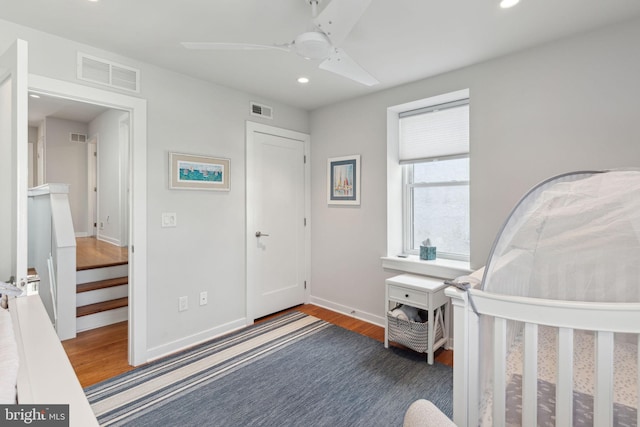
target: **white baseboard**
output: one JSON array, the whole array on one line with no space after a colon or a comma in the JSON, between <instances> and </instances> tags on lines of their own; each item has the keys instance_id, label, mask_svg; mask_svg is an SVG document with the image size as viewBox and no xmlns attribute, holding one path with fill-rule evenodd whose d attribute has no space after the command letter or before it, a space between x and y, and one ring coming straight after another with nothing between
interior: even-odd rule
<instances>
[{"instance_id":1,"label":"white baseboard","mask_svg":"<svg viewBox=\"0 0 640 427\"><path fill-rule=\"evenodd\" d=\"M78 317L76 320L76 331L80 332L101 327L120 322L128 320L128 306L106 311L84 316Z\"/></svg>"},{"instance_id":2,"label":"white baseboard","mask_svg":"<svg viewBox=\"0 0 640 427\"><path fill-rule=\"evenodd\" d=\"M310 303L352 317L383 327L385 326L385 318L369 313L357 310L357 309L333 302L316 297L311 296L309 300Z\"/></svg>"},{"instance_id":3,"label":"white baseboard","mask_svg":"<svg viewBox=\"0 0 640 427\"><path fill-rule=\"evenodd\" d=\"M228 333L242 328L248 325L246 318L243 318L236 320L181 339L165 344L147 350L147 362L181 351L207 341Z\"/></svg>"},{"instance_id":4,"label":"white baseboard","mask_svg":"<svg viewBox=\"0 0 640 427\"><path fill-rule=\"evenodd\" d=\"M76 238L80 238L89 237L89 234L86 232L75 232L75 236Z\"/></svg>"},{"instance_id":5,"label":"white baseboard","mask_svg":"<svg viewBox=\"0 0 640 427\"><path fill-rule=\"evenodd\" d=\"M120 240L118 239L103 235L102 236L99 232L97 236L96 235L97 240L99 240L103 242L109 243L116 246L121 247Z\"/></svg>"}]
</instances>

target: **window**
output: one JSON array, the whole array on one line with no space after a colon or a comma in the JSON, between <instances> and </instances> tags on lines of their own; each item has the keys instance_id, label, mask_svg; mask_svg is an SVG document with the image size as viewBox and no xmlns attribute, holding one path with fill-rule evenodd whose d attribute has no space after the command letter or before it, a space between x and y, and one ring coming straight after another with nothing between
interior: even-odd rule
<instances>
[{"instance_id":1,"label":"window","mask_svg":"<svg viewBox=\"0 0 640 427\"><path fill-rule=\"evenodd\" d=\"M469 207L469 111L468 98L435 106L399 113L399 140L400 160L403 170L403 251L409 254L418 254L421 243L428 238L437 249L438 257L469 261L470 252Z\"/></svg>"}]
</instances>

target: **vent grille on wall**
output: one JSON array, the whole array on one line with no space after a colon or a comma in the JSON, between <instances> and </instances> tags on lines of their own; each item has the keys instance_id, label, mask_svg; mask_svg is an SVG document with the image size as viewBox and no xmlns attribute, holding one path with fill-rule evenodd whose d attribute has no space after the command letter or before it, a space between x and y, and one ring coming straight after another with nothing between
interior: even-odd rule
<instances>
[{"instance_id":1,"label":"vent grille on wall","mask_svg":"<svg viewBox=\"0 0 640 427\"><path fill-rule=\"evenodd\" d=\"M81 80L89 81L120 89L136 92L139 92L139 82L140 74L139 70L119 64L103 59L95 57L78 52L77 67L77 78Z\"/></svg>"},{"instance_id":2,"label":"vent grille on wall","mask_svg":"<svg viewBox=\"0 0 640 427\"><path fill-rule=\"evenodd\" d=\"M87 136L86 134L74 133L70 133L70 139L72 142L76 142L83 143L87 141Z\"/></svg>"},{"instance_id":3,"label":"vent grille on wall","mask_svg":"<svg viewBox=\"0 0 640 427\"><path fill-rule=\"evenodd\" d=\"M251 102L251 114L255 116L271 119L273 119L273 111L272 107L271 107L253 102Z\"/></svg>"}]
</instances>

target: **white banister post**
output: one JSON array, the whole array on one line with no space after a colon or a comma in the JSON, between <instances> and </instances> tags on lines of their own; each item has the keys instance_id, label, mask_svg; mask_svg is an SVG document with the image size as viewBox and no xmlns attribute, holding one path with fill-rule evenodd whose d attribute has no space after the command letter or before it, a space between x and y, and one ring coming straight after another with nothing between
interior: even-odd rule
<instances>
[{"instance_id":1,"label":"white banister post","mask_svg":"<svg viewBox=\"0 0 640 427\"><path fill-rule=\"evenodd\" d=\"M56 332L61 340L72 338L76 337L76 246L75 235L68 198L69 186L65 184L46 184L29 190L30 205L29 220L29 263L36 268L42 280L40 284L40 291L45 306L53 304L53 298L49 291L50 280L46 262L50 252L53 257L54 263L57 300L55 301L58 318L56 324ZM53 307L48 308L50 317L53 317Z\"/></svg>"},{"instance_id":2,"label":"white banister post","mask_svg":"<svg viewBox=\"0 0 640 427\"><path fill-rule=\"evenodd\" d=\"M62 340L76 337L76 244L69 202L67 192L51 193L52 229L55 245L54 249L56 253L54 260L56 268L57 298L57 311L58 315L57 328L58 337Z\"/></svg>"}]
</instances>

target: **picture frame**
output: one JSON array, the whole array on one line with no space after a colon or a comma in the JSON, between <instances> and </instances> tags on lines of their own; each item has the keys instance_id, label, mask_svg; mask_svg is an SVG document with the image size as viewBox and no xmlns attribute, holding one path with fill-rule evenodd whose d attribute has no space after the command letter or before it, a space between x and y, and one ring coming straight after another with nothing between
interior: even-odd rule
<instances>
[{"instance_id":1,"label":"picture frame","mask_svg":"<svg viewBox=\"0 0 640 427\"><path fill-rule=\"evenodd\" d=\"M348 156L329 158L327 164L327 203L330 205L360 205L360 155L352 155Z\"/></svg>"},{"instance_id":2,"label":"picture frame","mask_svg":"<svg viewBox=\"0 0 640 427\"><path fill-rule=\"evenodd\" d=\"M198 190L223 191L230 191L230 159L170 152L169 155L169 189Z\"/></svg>"}]
</instances>

